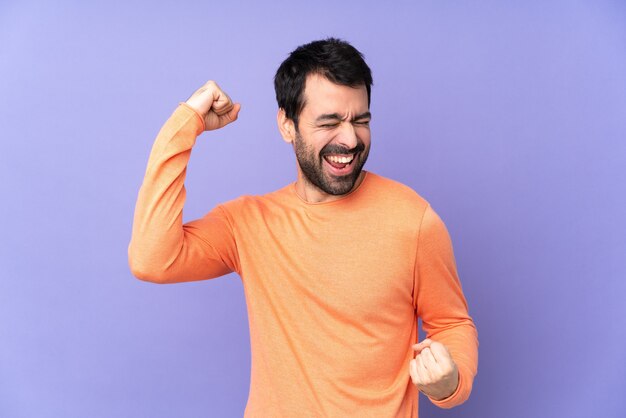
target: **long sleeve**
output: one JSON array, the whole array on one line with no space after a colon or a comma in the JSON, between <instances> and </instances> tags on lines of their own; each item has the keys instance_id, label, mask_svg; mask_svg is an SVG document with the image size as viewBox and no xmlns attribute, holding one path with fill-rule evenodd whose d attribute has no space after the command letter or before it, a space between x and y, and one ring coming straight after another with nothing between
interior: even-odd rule
<instances>
[{"instance_id":1,"label":"long sleeve","mask_svg":"<svg viewBox=\"0 0 626 418\"><path fill-rule=\"evenodd\" d=\"M236 246L232 229L225 210L220 205L201 219L183 225L182 218L186 194L184 183L188 161L197 136L204 130L204 123L200 115L187 105L181 104L161 129L153 145L142 185L139 192L135 210L131 241L128 248L129 265L134 275L143 280L161 283L201 280L220 276L237 270Z\"/></svg>"},{"instance_id":2,"label":"long sleeve","mask_svg":"<svg viewBox=\"0 0 626 418\"><path fill-rule=\"evenodd\" d=\"M456 391L449 397L439 401L431 399L434 404L443 408L450 408L462 403L469 397L477 370L478 358L478 343L477 332L472 319L469 315L467 305L457 273L451 240L444 223L429 205L423 217L418 240L416 275L416 286L415 301L418 316L422 318L422 325L427 337L443 344L447 347L458 368L459 374L459 384Z\"/></svg>"}]
</instances>

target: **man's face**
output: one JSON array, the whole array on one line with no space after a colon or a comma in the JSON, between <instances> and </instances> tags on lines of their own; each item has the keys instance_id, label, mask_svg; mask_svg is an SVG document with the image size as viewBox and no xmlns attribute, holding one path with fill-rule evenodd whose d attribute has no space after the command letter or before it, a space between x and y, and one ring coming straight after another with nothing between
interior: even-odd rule
<instances>
[{"instance_id":1,"label":"man's face","mask_svg":"<svg viewBox=\"0 0 626 418\"><path fill-rule=\"evenodd\" d=\"M304 95L305 105L300 115L294 142L295 151L300 170L308 182L324 193L331 195L342 195L351 191L357 181L368 156L370 147L370 130L369 126L370 116L367 93L365 85L355 88L335 84L322 76L315 74L307 78Z\"/></svg>"}]
</instances>

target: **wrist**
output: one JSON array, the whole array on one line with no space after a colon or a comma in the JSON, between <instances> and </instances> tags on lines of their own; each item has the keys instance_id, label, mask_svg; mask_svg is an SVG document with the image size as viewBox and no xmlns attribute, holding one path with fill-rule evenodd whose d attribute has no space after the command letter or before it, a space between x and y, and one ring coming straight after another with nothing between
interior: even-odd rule
<instances>
[{"instance_id":1,"label":"wrist","mask_svg":"<svg viewBox=\"0 0 626 418\"><path fill-rule=\"evenodd\" d=\"M203 115L194 107L188 103L186 102L180 102L179 105L184 107L194 112L198 119L201 124L202 129L200 132L204 131L206 127L205 126L205 121Z\"/></svg>"}]
</instances>

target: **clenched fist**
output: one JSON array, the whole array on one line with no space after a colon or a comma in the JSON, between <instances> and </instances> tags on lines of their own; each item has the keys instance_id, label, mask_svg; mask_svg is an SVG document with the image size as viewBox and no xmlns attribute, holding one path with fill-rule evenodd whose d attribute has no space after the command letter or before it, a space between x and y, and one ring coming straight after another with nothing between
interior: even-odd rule
<instances>
[{"instance_id":1,"label":"clenched fist","mask_svg":"<svg viewBox=\"0 0 626 418\"><path fill-rule=\"evenodd\" d=\"M200 113L204 119L206 131L218 129L236 120L241 106L237 103L233 103L229 96L213 81L209 81L199 89L187 100L186 104L190 106Z\"/></svg>"},{"instance_id":2,"label":"clenched fist","mask_svg":"<svg viewBox=\"0 0 626 418\"><path fill-rule=\"evenodd\" d=\"M410 361L409 369L411 378L413 382L421 392L433 399L437 400L441 400L446 398L453 394L458 385L458 369L446 347L442 343L426 339L412 346L416 353L416 357Z\"/></svg>"}]
</instances>

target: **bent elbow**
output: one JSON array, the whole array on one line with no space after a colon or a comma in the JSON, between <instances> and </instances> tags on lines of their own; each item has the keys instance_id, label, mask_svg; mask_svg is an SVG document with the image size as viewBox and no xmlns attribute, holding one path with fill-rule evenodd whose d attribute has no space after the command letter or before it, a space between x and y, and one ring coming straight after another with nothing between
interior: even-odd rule
<instances>
[{"instance_id":1,"label":"bent elbow","mask_svg":"<svg viewBox=\"0 0 626 418\"><path fill-rule=\"evenodd\" d=\"M130 271L134 277L142 281L160 284L167 282L160 275L155 273L148 270L140 269L131 267Z\"/></svg>"},{"instance_id":2,"label":"bent elbow","mask_svg":"<svg viewBox=\"0 0 626 418\"><path fill-rule=\"evenodd\" d=\"M134 254L131 248L129 248L128 257L128 262L131 274L136 278L142 281L160 284L168 283L168 278L167 278L164 270L158 269L149 263L141 260L141 258Z\"/></svg>"},{"instance_id":3,"label":"bent elbow","mask_svg":"<svg viewBox=\"0 0 626 418\"><path fill-rule=\"evenodd\" d=\"M152 269L143 268L143 266L137 265L129 260L129 264L130 270L133 276L138 279L142 281L160 284L166 283L167 281L163 274L156 271Z\"/></svg>"}]
</instances>

